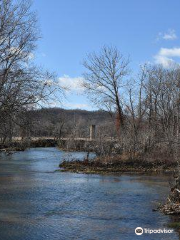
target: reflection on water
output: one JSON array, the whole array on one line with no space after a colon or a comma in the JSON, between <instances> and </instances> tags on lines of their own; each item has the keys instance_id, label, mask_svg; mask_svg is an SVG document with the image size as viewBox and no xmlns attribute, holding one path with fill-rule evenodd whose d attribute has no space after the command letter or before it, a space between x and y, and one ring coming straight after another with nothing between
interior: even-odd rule
<instances>
[{"instance_id":1,"label":"reflection on water","mask_svg":"<svg viewBox=\"0 0 180 240\"><path fill-rule=\"evenodd\" d=\"M164 228L170 220L169 217L157 212L152 212L152 209L156 207L158 202L165 199L169 191L168 182L168 177L162 176L145 176L131 175L111 176L91 175L67 173L57 172L58 166L63 159L76 158L83 158L86 153L66 153L54 148L37 148L14 154L10 156L0 155L0 240L63 240L80 239L85 240L94 239L101 240L138 239L141 237L135 235L134 230L136 227L151 228ZM146 234L143 239L179 239L177 233L171 234Z\"/></svg>"}]
</instances>

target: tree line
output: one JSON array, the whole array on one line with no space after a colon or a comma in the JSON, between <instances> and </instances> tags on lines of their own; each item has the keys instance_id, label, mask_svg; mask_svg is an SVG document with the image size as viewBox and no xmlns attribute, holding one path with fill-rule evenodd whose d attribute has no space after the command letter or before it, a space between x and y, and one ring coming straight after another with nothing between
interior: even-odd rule
<instances>
[{"instance_id":1,"label":"tree line","mask_svg":"<svg viewBox=\"0 0 180 240\"><path fill-rule=\"evenodd\" d=\"M85 70L83 76L84 80L82 86L86 94L98 108L107 113L103 121L100 117L95 123L98 127L98 137L101 143L110 138L118 143L119 151L127 154L132 158L145 154L152 156L162 155L166 158L178 159L179 150L180 112L180 67L178 64L165 68L159 65L146 64L140 67L138 75L134 76L130 68L130 63L129 59L123 56L116 47L105 46L99 52L88 54L83 63ZM0 140L2 145L7 142L11 143L14 136L20 136L23 138L35 136L52 135L58 138L70 136L81 137L88 137L89 133L89 125L94 124L93 118L82 115L77 118L64 112L59 113L54 117L48 115L48 110L37 110L47 101L54 98L57 90L62 93L62 89L58 85L56 74L48 72L34 63L33 59L39 34L36 15L31 9L31 3L27 0L20 1L6 0L1 0L0 3Z\"/></svg>"},{"instance_id":2,"label":"tree line","mask_svg":"<svg viewBox=\"0 0 180 240\"><path fill-rule=\"evenodd\" d=\"M132 158L145 154L154 157L160 156L166 158L178 160L179 148L180 141L179 137L180 117L180 66L177 64L172 65L168 68L164 68L159 65L145 64L141 67L136 77L132 76L129 66L129 59L123 56L116 47L104 46L99 53L93 53L87 56L84 62L85 72L83 85L89 97L94 103L107 111L111 114L115 114L115 119L117 138L122 152L127 154Z\"/></svg>"}]
</instances>

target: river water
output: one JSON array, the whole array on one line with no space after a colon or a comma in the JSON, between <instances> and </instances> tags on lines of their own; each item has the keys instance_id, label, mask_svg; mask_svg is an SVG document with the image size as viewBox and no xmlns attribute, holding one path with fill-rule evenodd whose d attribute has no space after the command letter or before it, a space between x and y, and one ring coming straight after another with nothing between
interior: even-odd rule
<instances>
[{"instance_id":1,"label":"river water","mask_svg":"<svg viewBox=\"0 0 180 240\"><path fill-rule=\"evenodd\" d=\"M69 240L73 239L88 240L113 240L154 239L169 239L174 240L179 238L176 232L165 234L144 234L138 237L134 232L136 227L148 228L152 229L157 228L167 228L167 225L170 221L170 217L151 210L156 207L158 202L164 201L169 191L169 187L168 183L169 177L163 176L127 175L128 174L105 176L67 173L56 171L60 162L64 159L79 158L83 158L86 153L66 153L54 148L37 148L16 153L10 156L0 155L0 240Z\"/></svg>"}]
</instances>

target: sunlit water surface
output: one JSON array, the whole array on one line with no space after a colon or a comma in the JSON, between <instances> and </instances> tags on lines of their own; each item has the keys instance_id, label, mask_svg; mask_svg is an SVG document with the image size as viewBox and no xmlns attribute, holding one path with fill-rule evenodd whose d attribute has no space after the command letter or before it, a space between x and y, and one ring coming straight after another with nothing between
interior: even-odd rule
<instances>
[{"instance_id":1,"label":"sunlit water surface","mask_svg":"<svg viewBox=\"0 0 180 240\"><path fill-rule=\"evenodd\" d=\"M136 227L149 228L165 228L170 221L170 218L158 212L153 212L152 209L156 207L158 202L165 200L169 191L169 187L168 183L169 177L163 176L127 175L114 175L109 176L78 174L58 172L58 165L63 159L80 158L84 159L85 153L66 153L54 148L37 148L28 150L24 152L19 152L9 156L1 155L0 158L0 240L69 240L73 239L92 240L108 240L158 239L179 239L178 233L166 234L144 234L140 236L135 235L134 230Z\"/></svg>"}]
</instances>

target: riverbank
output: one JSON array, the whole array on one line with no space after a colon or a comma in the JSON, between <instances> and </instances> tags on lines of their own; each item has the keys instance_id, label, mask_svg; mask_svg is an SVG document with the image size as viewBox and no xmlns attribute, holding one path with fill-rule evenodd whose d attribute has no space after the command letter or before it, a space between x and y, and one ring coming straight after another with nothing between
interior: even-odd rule
<instances>
[{"instance_id":1,"label":"riverbank","mask_svg":"<svg viewBox=\"0 0 180 240\"><path fill-rule=\"evenodd\" d=\"M45 147L56 147L58 144L58 140L57 140L53 138L36 138L26 139L16 138L11 142L9 142L0 144L0 151L22 151L28 148Z\"/></svg>"},{"instance_id":2,"label":"riverbank","mask_svg":"<svg viewBox=\"0 0 180 240\"><path fill-rule=\"evenodd\" d=\"M61 150L66 151L75 151L82 152L80 151L93 152L94 150L94 146L96 142L92 140L84 138L71 139L69 138L56 139L52 137L47 137L49 138L43 137L39 138L37 137L33 137L29 139L24 139L17 137L18 138L13 138L12 142L0 143L0 152L3 151L22 151L28 148L48 147L57 147Z\"/></svg>"},{"instance_id":3,"label":"riverbank","mask_svg":"<svg viewBox=\"0 0 180 240\"><path fill-rule=\"evenodd\" d=\"M11 153L21 151L23 151L29 147L29 144L28 144L24 142L13 142L10 144L0 144L0 152Z\"/></svg>"},{"instance_id":4,"label":"riverbank","mask_svg":"<svg viewBox=\"0 0 180 240\"><path fill-rule=\"evenodd\" d=\"M93 174L100 173L98 174L119 173L127 172L138 173L147 173L145 172L155 173L159 172L163 173L171 172L175 169L177 164L174 162L170 162L159 160L155 161L149 161L140 159L134 160L129 159L123 160L122 160L120 156L116 156L116 157L107 158L101 159L102 158L97 158L92 160L88 160L86 159L82 161L78 160L67 161L63 161L59 166L61 171L66 172L82 173Z\"/></svg>"},{"instance_id":5,"label":"riverbank","mask_svg":"<svg viewBox=\"0 0 180 240\"><path fill-rule=\"evenodd\" d=\"M180 228L180 193L179 186L175 185L174 187L171 187L171 190L169 196L167 198L166 202L163 204L159 206L159 210L165 214L168 215L174 215L179 216L179 217L178 221L175 222L179 222L179 230Z\"/></svg>"}]
</instances>

